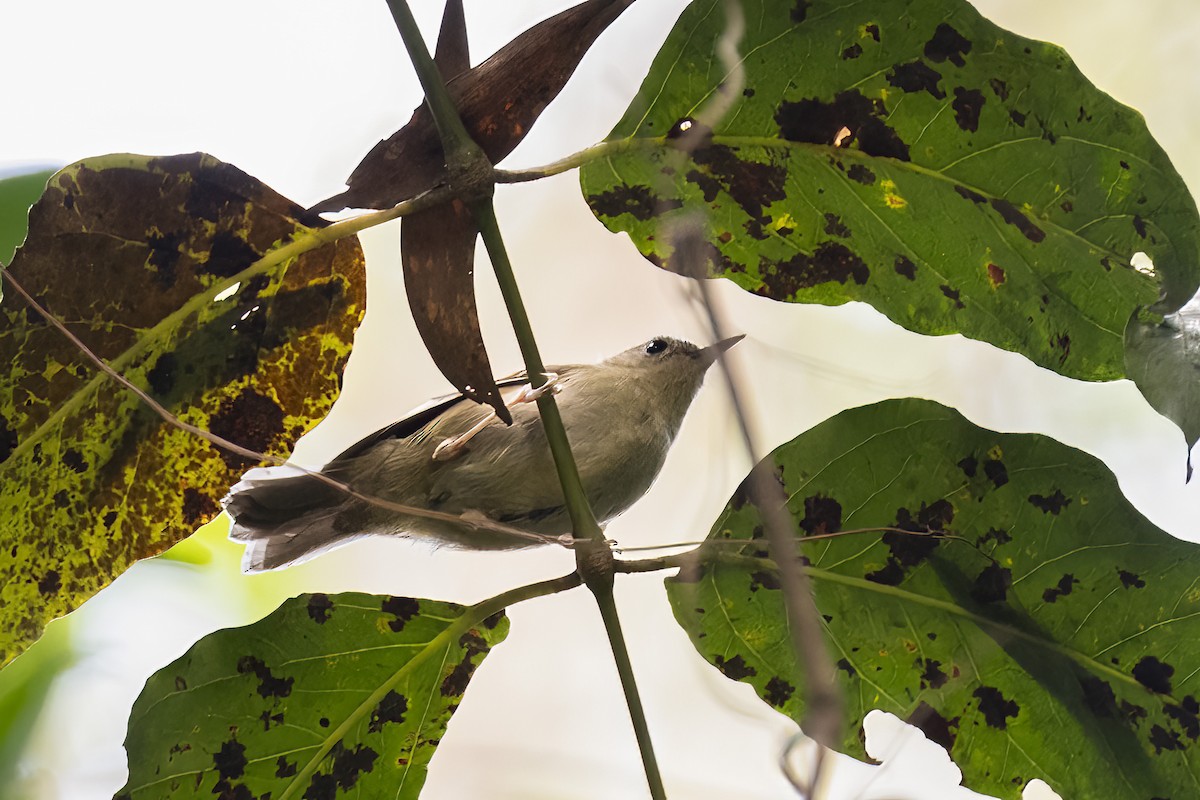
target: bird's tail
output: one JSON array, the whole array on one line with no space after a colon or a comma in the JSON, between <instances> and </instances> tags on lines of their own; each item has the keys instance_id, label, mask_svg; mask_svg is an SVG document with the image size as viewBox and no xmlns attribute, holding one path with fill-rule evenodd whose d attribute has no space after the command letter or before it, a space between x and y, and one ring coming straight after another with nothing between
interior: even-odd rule
<instances>
[{"instance_id":1,"label":"bird's tail","mask_svg":"<svg viewBox=\"0 0 1200 800\"><path fill-rule=\"evenodd\" d=\"M364 535L360 533L338 533L329 526L315 523L302 530L278 529L244 541L246 545L242 560L242 571L248 573L263 572L282 568L311 558L336 546L345 544ZM333 516L335 512L330 512L329 516Z\"/></svg>"},{"instance_id":2,"label":"bird's tail","mask_svg":"<svg viewBox=\"0 0 1200 800\"><path fill-rule=\"evenodd\" d=\"M249 470L223 500L224 508L234 520L228 538L246 544L242 567L244 572L259 572L281 568L308 558L355 537L355 531L339 529L338 518L347 508L350 498L304 471L290 465Z\"/></svg>"}]
</instances>

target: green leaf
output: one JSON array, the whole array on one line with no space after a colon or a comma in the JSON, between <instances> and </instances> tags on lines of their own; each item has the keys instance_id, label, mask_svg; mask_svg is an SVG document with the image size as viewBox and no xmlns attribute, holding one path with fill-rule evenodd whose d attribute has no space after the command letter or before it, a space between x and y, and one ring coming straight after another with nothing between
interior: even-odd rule
<instances>
[{"instance_id":1,"label":"green leaf","mask_svg":"<svg viewBox=\"0 0 1200 800\"><path fill-rule=\"evenodd\" d=\"M1142 250L1153 259L1173 310L1191 298L1200 279L1196 204L1137 112L1119 104L1087 82L1060 47L1021 38L988 22L963 0L861 3L848 0L745 0L747 30L741 46L747 86L690 162L663 147L718 91L728 73L714 54L725 25L721 0L698 0L685 9L630 108L608 138L624 144L582 168L582 188L596 215L613 230L626 231L648 259L672 269L669 224L696 209L707 212L708 271L775 300L832 304L867 301L900 325L927 335L961 333L1025 355L1036 363L1071 377L1100 381L1124 376L1122 332L1135 311L1158 300L1157 281L1129 267L1131 255ZM851 134L836 146L843 127Z\"/></svg>"},{"instance_id":2,"label":"green leaf","mask_svg":"<svg viewBox=\"0 0 1200 800\"><path fill-rule=\"evenodd\" d=\"M1129 375L1151 406L1180 427L1189 449L1185 479L1190 481L1193 473L1190 450L1200 439L1200 392L1198 386L1200 375L1200 297L1175 313L1162 318L1147 314L1145 319L1140 318L1132 320L1126 330L1126 367Z\"/></svg>"},{"instance_id":3,"label":"green leaf","mask_svg":"<svg viewBox=\"0 0 1200 800\"><path fill-rule=\"evenodd\" d=\"M774 451L792 516L805 535L882 526L915 532L851 534L801 545L845 701L844 751L862 759L861 721L875 707L910 721L950 752L970 789L1015 798L1029 779L1042 778L1064 797L1192 797L1200 734L1200 549L1163 533L1133 510L1102 462L1043 436L1000 434L976 428L955 412L929 401L902 400L846 411ZM710 539L760 539L737 549L719 545L717 562L667 581L674 612L700 652L728 677L750 683L765 701L798 721L804 714L804 692L789 643L777 574L763 547L759 513L738 494L714 527Z\"/></svg>"},{"instance_id":4,"label":"green leaf","mask_svg":"<svg viewBox=\"0 0 1200 800\"><path fill-rule=\"evenodd\" d=\"M10 266L17 280L100 356L186 421L259 451L281 454L331 406L364 304L363 256L356 240L347 239L313 250L323 223L253 178L205 154L156 158L118 154L77 163L57 173L30 214L30 234ZM0 664L10 660L38 636L46 621L71 610L139 558L162 552L219 511L218 500L247 463L163 422L111 379L99 373L75 346L10 291L0 307L0 362L9 365L0 383ZM220 301L221 291L237 283L238 290Z\"/></svg>"},{"instance_id":5,"label":"green leaf","mask_svg":"<svg viewBox=\"0 0 1200 800\"><path fill-rule=\"evenodd\" d=\"M0 264L7 264L15 251L25 237L27 229L29 208L40 196L52 172L39 172L0 180ZM0 298L4 287L0 284Z\"/></svg>"},{"instance_id":6,"label":"green leaf","mask_svg":"<svg viewBox=\"0 0 1200 800\"><path fill-rule=\"evenodd\" d=\"M20 785L23 778L28 782L27 750L31 749L32 735L45 709L58 677L75 662L75 651L68 626L61 623L50 627L34 648L0 672L0 786L11 787Z\"/></svg>"},{"instance_id":7,"label":"green leaf","mask_svg":"<svg viewBox=\"0 0 1200 800\"><path fill-rule=\"evenodd\" d=\"M428 600L347 593L336 595L312 594L292 598L266 618L250 626L219 631L200 640L189 652L151 677L132 710L126 742L131 776L117 797L130 799L211 797L332 798L336 796L416 798L425 779L427 765L473 673L489 650L505 638L509 622L502 612L485 618L479 609Z\"/></svg>"}]
</instances>

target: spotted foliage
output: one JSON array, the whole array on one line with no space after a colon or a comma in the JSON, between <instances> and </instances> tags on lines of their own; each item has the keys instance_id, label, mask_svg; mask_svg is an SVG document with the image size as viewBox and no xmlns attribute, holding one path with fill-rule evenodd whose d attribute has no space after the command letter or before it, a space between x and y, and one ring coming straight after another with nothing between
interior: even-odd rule
<instances>
[{"instance_id":1,"label":"spotted foliage","mask_svg":"<svg viewBox=\"0 0 1200 800\"><path fill-rule=\"evenodd\" d=\"M917 725L955 759L969 788L1002 797L1017 797L1028 780L1042 778L1064 797L1127 796L1191 796L1193 771L1200 760L1200 606L1200 547L1171 538L1139 515L1121 495L1113 475L1097 460L1043 436L998 434L975 427L953 411L928 401L900 400L847 411L779 448L771 457L782 474L792 516L804 536L816 507L841 509L820 528L821 532L877 527L904 530L820 540L801 546L846 704L842 750L863 759L862 719L873 707L886 710ZM674 612L700 652L728 677L749 683L767 703L798 720L804 716L804 684L789 646L782 597L762 576L776 571L755 540L762 523L756 506L745 502L728 506L709 536L750 542L741 553L668 581Z\"/></svg>"},{"instance_id":2,"label":"spotted foliage","mask_svg":"<svg viewBox=\"0 0 1200 800\"><path fill-rule=\"evenodd\" d=\"M331 406L364 304L363 258L356 240L341 240L267 268L251 266L278 245L303 239L323 223L232 165L197 154L171 157L110 156L79 162L56 173L30 214L29 236L10 267L24 287L99 355L185 420L252 449L281 454ZM248 463L162 422L113 381L99 373L76 347L9 290L0 309L0 361L7 366L0 384L0 664L11 659L39 634L46 621L69 611L138 559L161 552L218 512L218 498ZM235 281L241 285L230 297L217 301L215 295Z\"/></svg>"},{"instance_id":3,"label":"spotted foliage","mask_svg":"<svg viewBox=\"0 0 1200 800\"><path fill-rule=\"evenodd\" d=\"M304 595L288 600L270 616L249 626L219 631L199 641L189 652L151 677L133 709L125 745L129 755L129 781L116 797L131 800L219 796L233 798L286 797L309 798L362 797L417 798L425 778L427 767L470 678L487 653L507 635L508 621L503 615L481 619L474 609L436 601L346 593L337 595ZM412 609L406 625L397 631L389 605Z\"/></svg>"},{"instance_id":4,"label":"spotted foliage","mask_svg":"<svg viewBox=\"0 0 1200 800\"><path fill-rule=\"evenodd\" d=\"M650 261L674 270L669 222L700 209L707 217L707 270L757 294L782 301L834 304L864 300L910 330L932 335L960 333L1025 355L1040 365L1083 380L1113 379L1124 376L1122 333L1133 313L1165 293L1171 309L1189 300L1200 280L1197 210L1190 193L1137 114L1091 86L1059 47L1014 36L983 19L965 0L920 0L910 3L862 3L849 0L812 0L798 16L794 0L748 0L743 4L748 25L742 44L747 85L690 159L672 147L687 118L717 93L728 72L715 55L725 23L721 0L697 0L686 9L657 57L641 91L609 137L632 145L582 169L582 190L603 224L628 233ZM1152 258L1162 281L1130 268L1130 257L1142 250Z\"/></svg>"}]
</instances>

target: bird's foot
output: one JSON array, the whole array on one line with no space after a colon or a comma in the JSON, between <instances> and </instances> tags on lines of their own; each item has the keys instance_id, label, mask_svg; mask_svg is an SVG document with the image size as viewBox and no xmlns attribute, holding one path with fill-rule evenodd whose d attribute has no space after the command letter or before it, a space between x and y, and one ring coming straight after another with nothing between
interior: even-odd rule
<instances>
[{"instance_id":1,"label":"bird's foot","mask_svg":"<svg viewBox=\"0 0 1200 800\"><path fill-rule=\"evenodd\" d=\"M557 394L563 391L560 376L556 373L543 373L546 380L541 386L534 388L531 383L523 386L515 398L507 405L511 406L521 403L535 402L549 392Z\"/></svg>"},{"instance_id":2,"label":"bird's foot","mask_svg":"<svg viewBox=\"0 0 1200 800\"><path fill-rule=\"evenodd\" d=\"M497 417L494 410L489 410L485 417L470 429L462 434L445 439L436 446L432 455L434 461L449 461L462 455L465 451L467 442L494 421Z\"/></svg>"},{"instance_id":3,"label":"bird's foot","mask_svg":"<svg viewBox=\"0 0 1200 800\"><path fill-rule=\"evenodd\" d=\"M435 447L432 457L434 461L449 461L462 455L465 451L467 443L476 435L498 418L492 409L488 414L469 430L459 435L445 439ZM534 389L530 383L521 388L515 398L506 405L510 407L520 403L534 402L549 392L559 393L562 389L558 373L545 373L546 382Z\"/></svg>"}]
</instances>

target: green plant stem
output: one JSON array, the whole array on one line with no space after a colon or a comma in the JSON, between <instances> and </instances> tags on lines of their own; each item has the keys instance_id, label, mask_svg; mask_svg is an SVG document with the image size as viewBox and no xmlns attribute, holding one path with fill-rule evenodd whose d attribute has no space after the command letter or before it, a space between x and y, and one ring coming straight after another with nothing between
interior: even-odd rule
<instances>
[{"instance_id":1,"label":"green plant stem","mask_svg":"<svg viewBox=\"0 0 1200 800\"><path fill-rule=\"evenodd\" d=\"M596 599L621 681L652 798L662 800L666 798L643 707L620 623L613 592L613 557L587 500L553 394L545 393L537 402L576 537L576 556L578 571ZM516 333L532 384L536 387L545 383L545 371L502 239L491 201L483 200L472 205L472 211L491 260Z\"/></svg>"},{"instance_id":2,"label":"green plant stem","mask_svg":"<svg viewBox=\"0 0 1200 800\"><path fill-rule=\"evenodd\" d=\"M491 179L492 166L483 152L467 131L447 90L443 78L426 45L406 0L386 0L422 87L441 140L451 181L462 189L470 187L486 188L489 196L494 185Z\"/></svg>"},{"instance_id":3,"label":"green plant stem","mask_svg":"<svg viewBox=\"0 0 1200 800\"><path fill-rule=\"evenodd\" d=\"M630 137L600 142L563 158L540 167L518 170L495 169L494 178L497 183L517 183L533 181L552 176L577 168L598 159L620 154L635 150L664 148L668 146L666 137L644 138Z\"/></svg>"},{"instance_id":4,"label":"green plant stem","mask_svg":"<svg viewBox=\"0 0 1200 800\"><path fill-rule=\"evenodd\" d=\"M504 244L492 202L495 184L495 169L465 129L405 0L386 0L422 84L440 136L452 185L459 191L462 201L468 203L490 258L516 335L531 385L536 389L546 383L546 373ZM613 593L613 557L588 502L553 393L548 391L536 400L572 524L576 543L577 573L593 593L597 601L615 659L653 799L662 800L666 798L617 613Z\"/></svg>"},{"instance_id":5,"label":"green plant stem","mask_svg":"<svg viewBox=\"0 0 1200 800\"><path fill-rule=\"evenodd\" d=\"M593 592L603 621L625 696L648 783L653 800L666 800L666 794L654 750L644 710L636 684L632 663L625 643L613 592L611 588L606 592Z\"/></svg>"},{"instance_id":6,"label":"green plant stem","mask_svg":"<svg viewBox=\"0 0 1200 800\"><path fill-rule=\"evenodd\" d=\"M546 382L546 372L501 234L491 200L475 202L472 206L472 212L495 272L528 373L531 385L537 388ZM603 535L588 502L553 393L549 391L540 397L537 402L558 475L564 491L564 496L576 539L603 540Z\"/></svg>"},{"instance_id":7,"label":"green plant stem","mask_svg":"<svg viewBox=\"0 0 1200 800\"><path fill-rule=\"evenodd\" d=\"M576 559L578 572L594 595L607 633L630 715L652 798L667 800L635 677L620 623L613 591L613 557L587 500L553 394L548 392L538 399L539 410L561 484L576 539ZM472 211L491 260L516 333L532 384L536 387L545 383L545 371L499 229L490 198L473 204Z\"/></svg>"},{"instance_id":8,"label":"green plant stem","mask_svg":"<svg viewBox=\"0 0 1200 800\"><path fill-rule=\"evenodd\" d=\"M386 0L419 78L440 136L452 178L457 167L465 175L481 158L486 165L484 186L475 186L483 196L469 199L474 219L489 254L514 329L532 387L537 388L546 382L546 373L503 241L491 200L493 189L492 166L467 132L447 91L439 70L430 54L406 0ZM545 393L537 402L576 538L603 541L603 535L586 498L560 415L552 393ZM584 578L588 581L588 572L582 571Z\"/></svg>"}]
</instances>

